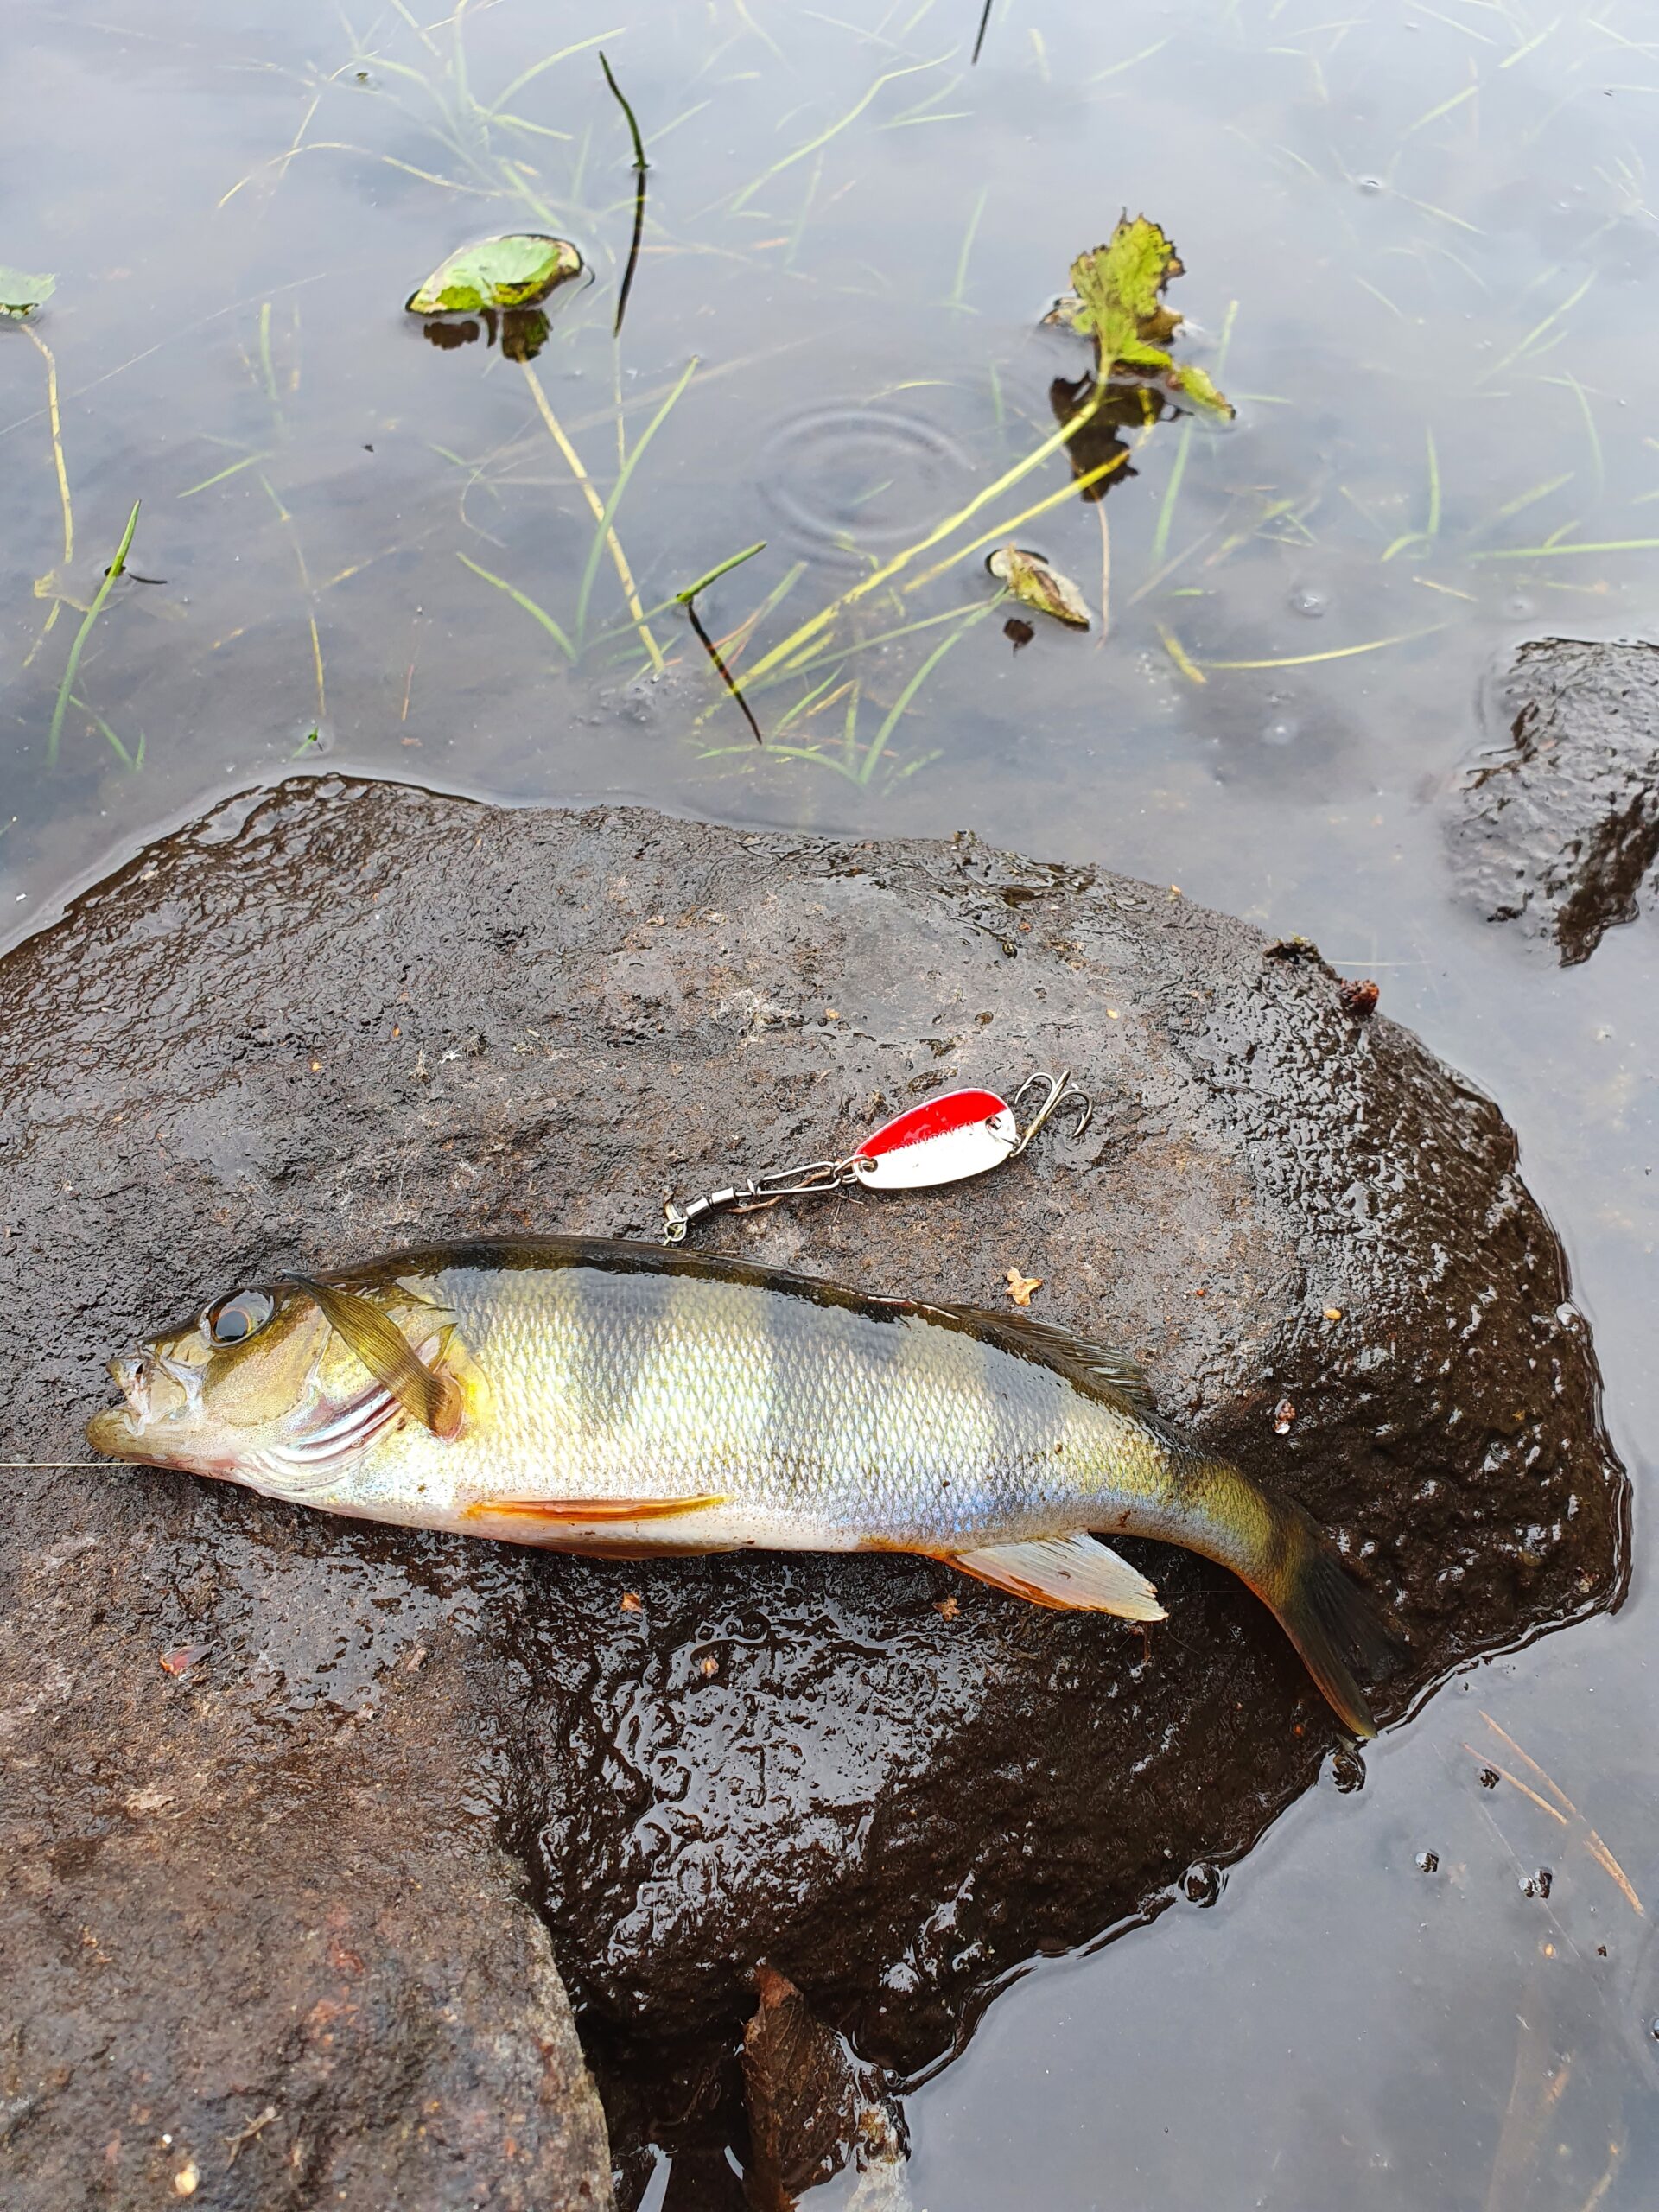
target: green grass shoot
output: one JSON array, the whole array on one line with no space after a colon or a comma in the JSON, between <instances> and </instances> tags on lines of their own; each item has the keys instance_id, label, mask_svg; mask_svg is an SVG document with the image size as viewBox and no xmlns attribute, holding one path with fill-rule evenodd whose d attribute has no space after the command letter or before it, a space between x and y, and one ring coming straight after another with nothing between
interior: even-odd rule
<instances>
[{"instance_id":1,"label":"green grass shoot","mask_svg":"<svg viewBox=\"0 0 1659 2212\"><path fill-rule=\"evenodd\" d=\"M584 638L588 607L598 568L617 512L635 469L656 433L685 390L700 363L695 355L630 452L595 526L578 591L575 622L578 643Z\"/></svg>"},{"instance_id":2,"label":"green grass shoot","mask_svg":"<svg viewBox=\"0 0 1659 2212\"><path fill-rule=\"evenodd\" d=\"M744 563L766 550L766 541L758 541L708 571L691 585L675 594L671 604L688 606L700 593L718 578Z\"/></svg>"},{"instance_id":3,"label":"green grass shoot","mask_svg":"<svg viewBox=\"0 0 1659 2212\"><path fill-rule=\"evenodd\" d=\"M543 627L569 660L574 662L577 657L575 647L556 620L540 605L505 580L483 568L463 552L457 551L456 556L465 567L502 592Z\"/></svg>"},{"instance_id":4,"label":"green grass shoot","mask_svg":"<svg viewBox=\"0 0 1659 2212\"><path fill-rule=\"evenodd\" d=\"M48 767L56 764L63 723L86 642L117 578L123 573L134 534L142 503L135 501L116 552L79 626L70 649L50 725L46 758Z\"/></svg>"}]
</instances>

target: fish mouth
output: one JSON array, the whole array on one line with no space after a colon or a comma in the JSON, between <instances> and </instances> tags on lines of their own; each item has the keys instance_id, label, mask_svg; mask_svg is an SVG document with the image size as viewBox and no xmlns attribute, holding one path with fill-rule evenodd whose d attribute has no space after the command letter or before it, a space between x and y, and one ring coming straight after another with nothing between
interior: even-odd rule
<instances>
[{"instance_id":1,"label":"fish mouth","mask_svg":"<svg viewBox=\"0 0 1659 2212\"><path fill-rule=\"evenodd\" d=\"M152 1370L148 1359L141 1355L114 1359L109 1364L109 1372L122 1391L126 1403L123 1410L135 1424L148 1420L151 1413L150 1389Z\"/></svg>"},{"instance_id":2,"label":"fish mouth","mask_svg":"<svg viewBox=\"0 0 1659 2212\"><path fill-rule=\"evenodd\" d=\"M92 1449L113 1459L130 1460L143 1459L148 1456L144 1432L152 1417L151 1385L153 1371L148 1359L140 1354L110 1361L108 1370L123 1394L123 1405L101 1410L90 1418L86 1433Z\"/></svg>"}]
</instances>

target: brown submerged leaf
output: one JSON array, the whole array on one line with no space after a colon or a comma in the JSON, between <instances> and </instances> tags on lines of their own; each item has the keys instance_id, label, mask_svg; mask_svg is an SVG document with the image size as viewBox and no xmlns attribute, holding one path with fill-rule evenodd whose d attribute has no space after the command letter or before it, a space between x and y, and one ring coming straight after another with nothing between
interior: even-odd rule
<instances>
[{"instance_id":1,"label":"brown submerged leaf","mask_svg":"<svg viewBox=\"0 0 1659 2212\"><path fill-rule=\"evenodd\" d=\"M1010 544L996 549L988 558L987 568L1020 602L1068 626L1085 629L1090 626L1090 615L1078 589L1071 580L1052 567L1041 555Z\"/></svg>"}]
</instances>

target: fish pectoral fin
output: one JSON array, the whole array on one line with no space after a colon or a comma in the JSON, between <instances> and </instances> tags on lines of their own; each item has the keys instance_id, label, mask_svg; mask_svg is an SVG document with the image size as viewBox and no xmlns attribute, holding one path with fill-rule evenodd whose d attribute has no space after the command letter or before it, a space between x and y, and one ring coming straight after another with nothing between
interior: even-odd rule
<instances>
[{"instance_id":1,"label":"fish pectoral fin","mask_svg":"<svg viewBox=\"0 0 1659 2212\"><path fill-rule=\"evenodd\" d=\"M730 1503L727 1494L701 1494L687 1497L649 1498L484 1499L465 1508L465 1517L481 1518L510 1516L547 1524L583 1525L666 1519L706 1511Z\"/></svg>"},{"instance_id":2,"label":"fish pectoral fin","mask_svg":"<svg viewBox=\"0 0 1659 2212\"><path fill-rule=\"evenodd\" d=\"M330 1325L382 1389L390 1393L410 1415L445 1442L455 1439L466 1412L461 1388L454 1375L429 1367L416 1355L406 1337L387 1313L368 1298L338 1283L290 1274L287 1279L315 1300Z\"/></svg>"},{"instance_id":3,"label":"fish pectoral fin","mask_svg":"<svg viewBox=\"0 0 1659 2212\"><path fill-rule=\"evenodd\" d=\"M1084 1532L1064 1537L1038 1540L953 1554L938 1554L959 1571L1034 1604L1054 1609L1099 1611L1142 1623L1166 1618L1152 1583L1109 1548Z\"/></svg>"}]
</instances>

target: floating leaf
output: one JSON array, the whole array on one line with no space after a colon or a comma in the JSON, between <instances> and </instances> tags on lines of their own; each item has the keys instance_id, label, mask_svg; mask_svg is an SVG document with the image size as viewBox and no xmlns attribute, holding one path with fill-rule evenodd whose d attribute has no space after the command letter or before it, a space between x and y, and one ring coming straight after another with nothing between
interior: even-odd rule
<instances>
[{"instance_id":1,"label":"floating leaf","mask_svg":"<svg viewBox=\"0 0 1659 2212\"><path fill-rule=\"evenodd\" d=\"M0 264L0 315L16 320L27 319L53 295L57 278L50 274L31 275Z\"/></svg>"},{"instance_id":2,"label":"floating leaf","mask_svg":"<svg viewBox=\"0 0 1659 2212\"><path fill-rule=\"evenodd\" d=\"M582 270L582 256L570 242L547 235L519 233L499 236L478 242L451 255L406 302L407 310L416 315L468 314L532 307Z\"/></svg>"},{"instance_id":3,"label":"floating leaf","mask_svg":"<svg viewBox=\"0 0 1659 2212\"><path fill-rule=\"evenodd\" d=\"M1010 544L996 549L988 558L987 568L1019 601L1071 626L1086 629L1091 626L1088 607L1075 583L1051 566L1040 555Z\"/></svg>"},{"instance_id":4,"label":"floating leaf","mask_svg":"<svg viewBox=\"0 0 1659 2212\"><path fill-rule=\"evenodd\" d=\"M1172 241L1160 227L1142 215L1121 220L1108 243L1078 257L1071 270L1073 290L1058 303L1052 318L1093 339L1096 346L1097 380L1105 383L1124 372L1149 378L1216 413L1231 417L1235 410L1201 368L1174 361L1168 349L1184 318L1163 302L1164 289L1184 270Z\"/></svg>"}]
</instances>

